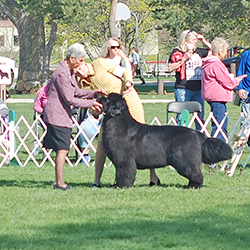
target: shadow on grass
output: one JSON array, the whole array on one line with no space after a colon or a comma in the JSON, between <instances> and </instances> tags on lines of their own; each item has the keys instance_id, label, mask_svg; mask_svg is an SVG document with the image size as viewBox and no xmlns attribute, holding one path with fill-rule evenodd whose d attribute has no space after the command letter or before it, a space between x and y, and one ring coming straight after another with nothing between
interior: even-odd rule
<instances>
[{"instance_id":1,"label":"shadow on grass","mask_svg":"<svg viewBox=\"0 0 250 250\"><path fill-rule=\"evenodd\" d=\"M0 180L0 187L8 187L12 186L24 188L42 188L53 187L54 181L43 181L25 180ZM92 184L91 182L85 183L78 183L68 182L69 185L73 187L90 187L91 183ZM106 184L102 186L105 187L110 187L111 184Z\"/></svg>"},{"instance_id":2,"label":"shadow on grass","mask_svg":"<svg viewBox=\"0 0 250 250\"><path fill-rule=\"evenodd\" d=\"M26 188L43 188L52 187L54 183L53 181L43 181L25 180L0 180L0 187L8 187L12 186ZM177 184L171 183L169 184L162 184L159 186L155 186L149 187L149 185L147 184L136 185L132 186L135 188L142 187L154 188L155 187L167 188L171 188L174 187L178 189L184 189L185 185L180 184L176 183ZM86 182L78 183L68 182L69 185L73 187L80 187L78 188L85 187L89 187L94 183L90 182ZM115 188L117 187L112 187L114 184L108 183L104 183L106 184L102 184L102 188ZM203 184L202 188L208 187L204 185Z\"/></svg>"},{"instance_id":3,"label":"shadow on grass","mask_svg":"<svg viewBox=\"0 0 250 250\"><path fill-rule=\"evenodd\" d=\"M183 185L183 184L176 183L172 183L168 184L161 183L161 185L159 186L153 185L155 186L150 187L151 188L157 187L170 188L174 187L178 189L185 189L186 185L187 187L188 181L187 183ZM149 187L149 185L143 184L142 185L138 185L139 187L143 187L147 186ZM205 188L209 187L206 185L204 185L200 188ZM197 190L199 190L198 188Z\"/></svg>"},{"instance_id":4,"label":"shadow on grass","mask_svg":"<svg viewBox=\"0 0 250 250\"><path fill-rule=\"evenodd\" d=\"M135 85L135 89L136 89L138 93L147 93L153 91L157 92L158 90L158 89L157 85L153 86L155 85L150 85L144 84L146 85ZM172 86L165 86L164 89L166 91L169 93L173 93L174 91L174 87Z\"/></svg>"},{"instance_id":5,"label":"shadow on grass","mask_svg":"<svg viewBox=\"0 0 250 250\"><path fill-rule=\"evenodd\" d=\"M22 180L0 180L0 187L4 187L4 186L8 187L13 186L25 188L32 188L36 187L45 188L49 186L52 187L54 182L52 181L43 181L25 180L26 181Z\"/></svg>"},{"instance_id":6,"label":"shadow on grass","mask_svg":"<svg viewBox=\"0 0 250 250\"><path fill-rule=\"evenodd\" d=\"M116 211L111 208L103 208L107 214L107 209L110 209L110 218L97 217L100 219L92 223L86 223L79 219L79 223L67 223L54 225L52 221L49 225L41 226L29 226L30 234L25 233L27 229L20 228L21 234L10 235L6 234L0 236L0 249L84 249L89 249L93 250L98 249L124 249L155 249L159 250L162 249L209 250L222 249L233 250L237 249L246 250L250 249L249 232L249 226L243 218L235 218L224 216L215 212L201 211L185 213L185 215L179 216L183 213L170 217L167 216L158 221L148 218L147 220L140 217L123 216L119 214L115 217ZM246 204L247 205L239 206L239 210L249 211L250 205ZM99 210L95 212L101 215L103 211ZM223 210L223 205L218 208Z\"/></svg>"},{"instance_id":7,"label":"shadow on grass","mask_svg":"<svg viewBox=\"0 0 250 250\"><path fill-rule=\"evenodd\" d=\"M153 186L149 186L148 184L132 185L134 186L130 188L140 188L145 187L152 188L156 187L163 188L170 188L174 187L178 189L185 189L185 188L188 183L183 185L183 184L176 183L164 184L162 182L160 186L155 185ZM113 184L109 183L104 183L106 184L102 184L102 188L119 188L114 186L114 182ZM79 184L72 184L72 186L76 186L89 187L93 183L83 183ZM207 188L210 186L204 185L200 188ZM199 190L198 188L197 190Z\"/></svg>"}]
</instances>

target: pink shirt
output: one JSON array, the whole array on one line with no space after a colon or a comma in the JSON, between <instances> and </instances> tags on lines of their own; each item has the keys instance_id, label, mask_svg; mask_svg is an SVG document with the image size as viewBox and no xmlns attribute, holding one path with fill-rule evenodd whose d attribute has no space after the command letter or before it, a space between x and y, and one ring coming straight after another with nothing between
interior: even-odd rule
<instances>
[{"instance_id":1,"label":"pink shirt","mask_svg":"<svg viewBox=\"0 0 250 250\"><path fill-rule=\"evenodd\" d=\"M42 87L37 94L36 101L35 99L34 107L33 107L36 112L40 114L42 114L46 105L48 101L48 93L50 86L49 82L48 84Z\"/></svg>"},{"instance_id":2,"label":"pink shirt","mask_svg":"<svg viewBox=\"0 0 250 250\"><path fill-rule=\"evenodd\" d=\"M230 78L229 72L224 63L215 56L213 55L209 55L202 59L202 85L201 83L202 96L205 101L231 102L233 97L233 90L238 84L238 80Z\"/></svg>"}]
</instances>

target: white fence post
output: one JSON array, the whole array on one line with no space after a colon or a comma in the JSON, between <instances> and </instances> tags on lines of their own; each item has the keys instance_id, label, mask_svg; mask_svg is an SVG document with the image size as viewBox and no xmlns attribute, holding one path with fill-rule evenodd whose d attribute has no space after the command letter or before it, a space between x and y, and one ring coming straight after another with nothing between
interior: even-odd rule
<instances>
[{"instance_id":1,"label":"white fence post","mask_svg":"<svg viewBox=\"0 0 250 250\"><path fill-rule=\"evenodd\" d=\"M42 142L47 131L46 126L42 119L38 116L31 125L29 123L24 116L21 116L17 122L10 121L8 125L0 115L0 121L3 128L2 134L0 134L0 168L10 160L15 159L20 166L26 166L32 160L37 167L42 167L48 159L53 166L55 166L55 162L52 156L52 150L46 150L43 146L43 142ZM76 119L73 116L74 128L78 131L74 134L74 138L71 139L70 148L78 153L78 158L73 162L69 156L66 160L69 165L73 167L78 165L83 160L85 151L82 151L78 148L77 141L78 136L83 135L87 142L90 149L95 153L96 149L93 143L94 139L99 132L99 128L97 128L97 132L92 138L88 138L84 131L78 123ZM201 126L201 132L206 134L209 138L211 135L207 128L212 120L216 123L218 128L216 134L222 132L221 129L223 123L219 124L214 117L211 111L204 123L201 121L197 113L194 113L188 125L189 128L194 125L195 120L197 120ZM228 124L233 127L231 134L227 137L229 145L233 139L233 135L238 131L238 127L241 123L241 116L235 124L234 124L228 116L229 123ZM159 119L155 116L150 124L162 125ZM34 141L41 149L38 155L35 154L35 148L33 147ZM177 125L176 120L172 116L167 124ZM23 161L23 156L19 153L23 151L29 155ZM245 167L249 161L250 157L249 156L245 163L240 160L241 165ZM39 136L37 129L39 127L41 131ZM86 166L94 166L94 161L90 164ZM245 146L247 150L250 151L249 147ZM43 159L38 160L40 156ZM112 165L111 161L108 166ZM22 128L20 132L18 128ZM40 126L37 126L38 122ZM227 114L226 115L224 121L225 121Z\"/></svg>"}]
</instances>

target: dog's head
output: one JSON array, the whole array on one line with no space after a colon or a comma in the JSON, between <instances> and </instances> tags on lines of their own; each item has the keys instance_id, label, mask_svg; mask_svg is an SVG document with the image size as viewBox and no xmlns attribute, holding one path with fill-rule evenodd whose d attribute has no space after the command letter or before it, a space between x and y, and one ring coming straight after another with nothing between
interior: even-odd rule
<instances>
[{"instance_id":1,"label":"dog's head","mask_svg":"<svg viewBox=\"0 0 250 250\"><path fill-rule=\"evenodd\" d=\"M103 111L107 116L114 117L120 115L125 108L127 107L126 102L121 94L112 93L107 96L108 97L100 96L96 99L99 103L103 104Z\"/></svg>"}]
</instances>

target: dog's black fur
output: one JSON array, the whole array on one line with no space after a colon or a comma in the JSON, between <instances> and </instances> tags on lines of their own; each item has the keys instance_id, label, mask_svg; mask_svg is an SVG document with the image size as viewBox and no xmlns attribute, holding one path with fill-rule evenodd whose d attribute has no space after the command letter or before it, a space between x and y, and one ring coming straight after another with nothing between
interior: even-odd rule
<instances>
[{"instance_id":1,"label":"dog's black fur","mask_svg":"<svg viewBox=\"0 0 250 250\"><path fill-rule=\"evenodd\" d=\"M103 110L105 114L103 122L103 145L107 155L116 167L116 185L119 187L131 187L135 180L137 169L142 169L159 168L171 165L177 170L179 174L187 178L190 181L186 187L191 188L200 188L203 183L203 176L200 168L202 163L211 164L232 158L232 148L221 139L212 138L208 138L203 134L192 129L179 126L153 126L139 123L132 118L129 112L125 101L122 95L112 93L105 97L101 97L96 100L103 104Z\"/></svg>"}]
</instances>

